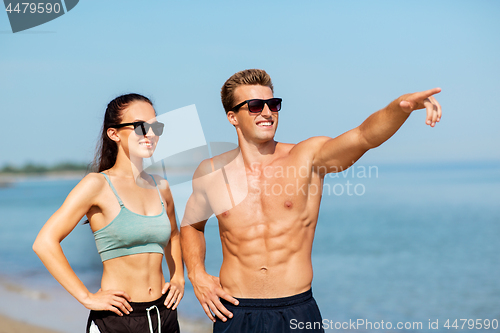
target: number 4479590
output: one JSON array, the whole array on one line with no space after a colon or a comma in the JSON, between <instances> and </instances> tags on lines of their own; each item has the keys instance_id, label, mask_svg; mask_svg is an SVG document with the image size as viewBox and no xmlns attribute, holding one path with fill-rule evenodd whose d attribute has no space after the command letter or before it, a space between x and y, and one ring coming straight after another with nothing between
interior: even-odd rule
<instances>
[{"instance_id":1,"label":"number 4479590","mask_svg":"<svg viewBox=\"0 0 500 333\"><path fill-rule=\"evenodd\" d=\"M61 9L60 3L55 3L54 5L51 3L17 3L15 7L12 10L12 3L9 3L7 7L6 6L6 11L9 13L15 12L20 13L26 13L29 7L29 12L33 14L34 13L50 13L54 12L55 13L59 13ZM24 8L20 7L24 6Z\"/></svg>"},{"instance_id":2,"label":"number 4479590","mask_svg":"<svg viewBox=\"0 0 500 333\"><path fill-rule=\"evenodd\" d=\"M497 319L490 320L488 319L455 319L450 325L450 319L445 321L444 327L448 329L491 329L497 329L499 324Z\"/></svg>"}]
</instances>

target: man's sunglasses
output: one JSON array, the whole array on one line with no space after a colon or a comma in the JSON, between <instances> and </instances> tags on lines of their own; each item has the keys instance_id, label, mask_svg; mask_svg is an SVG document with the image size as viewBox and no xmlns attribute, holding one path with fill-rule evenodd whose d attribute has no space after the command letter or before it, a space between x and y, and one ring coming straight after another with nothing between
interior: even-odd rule
<instances>
[{"instance_id":1,"label":"man's sunglasses","mask_svg":"<svg viewBox=\"0 0 500 333\"><path fill-rule=\"evenodd\" d=\"M233 107L232 110L236 112L240 108L245 104L248 104L248 109L250 113L254 113L254 114L262 112L263 108L264 108L265 104L267 104L271 112L276 112L280 111L282 99L280 98L272 98L270 99L265 100L259 99L254 99L246 100L239 104Z\"/></svg>"},{"instance_id":2,"label":"man's sunglasses","mask_svg":"<svg viewBox=\"0 0 500 333\"><path fill-rule=\"evenodd\" d=\"M134 130L137 135L144 135L144 136L148 133L150 128L152 129L154 134L158 136L162 135L164 127L164 124L159 122L149 123L142 121L138 121L136 122L128 123L124 123L116 125L110 126L112 128L120 128L133 125L134 126Z\"/></svg>"}]
</instances>

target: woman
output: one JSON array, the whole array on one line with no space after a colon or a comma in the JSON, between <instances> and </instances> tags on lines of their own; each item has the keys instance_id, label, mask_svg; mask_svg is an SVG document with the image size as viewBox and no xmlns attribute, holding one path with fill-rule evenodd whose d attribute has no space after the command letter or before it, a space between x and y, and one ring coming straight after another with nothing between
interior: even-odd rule
<instances>
[{"instance_id":1,"label":"woman","mask_svg":"<svg viewBox=\"0 0 500 333\"><path fill-rule=\"evenodd\" d=\"M184 273L172 195L167 181L160 177L147 175L142 168L142 160L151 156L163 131L163 125L155 120L156 113L149 98L136 94L129 94L118 97L109 103L105 114L99 154L96 159L99 173L90 173L72 190L61 207L54 213L41 230L32 247L49 271L65 289L87 308L91 310L87 326L87 332L113 333L118 332L179 332L176 309L184 293ZM103 265L101 288L95 293L90 293L73 271L63 253L60 243L79 222L85 214L88 218ZM166 284L162 271L162 260L164 254L170 273L170 282Z\"/></svg>"}]
</instances>

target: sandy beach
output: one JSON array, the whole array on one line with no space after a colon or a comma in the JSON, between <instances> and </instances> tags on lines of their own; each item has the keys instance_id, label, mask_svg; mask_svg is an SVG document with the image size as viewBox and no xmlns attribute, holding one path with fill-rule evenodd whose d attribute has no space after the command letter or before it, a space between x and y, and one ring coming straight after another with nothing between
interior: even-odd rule
<instances>
[{"instance_id":1,"label":"sandy beach","mask_svg":"<svg viewBox=\"0 0 500 333\"><path fill-rule=\"evenodd\" d=\"M36 326L18 321L2 315L0 313L0 333L62 333L57 331Z\"/></svg>"}]
</instances>

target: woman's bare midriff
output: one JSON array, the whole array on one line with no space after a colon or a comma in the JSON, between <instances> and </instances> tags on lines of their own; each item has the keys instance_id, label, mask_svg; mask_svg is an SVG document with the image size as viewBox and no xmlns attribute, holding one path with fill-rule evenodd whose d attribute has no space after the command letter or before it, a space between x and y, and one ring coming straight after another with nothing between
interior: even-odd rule
<instances>
[{"instance_id":1,"label":"woman's bare midriff","mask_svg":"<svg viewBox=\"0 0 500 333\"><path fill-rule=\"evenodd\" d=\"M161 297L161 292L165 281L161 266L163 255L159 253L141 253L112 259L108 260L103 263L103 274L101 282L101 288L103 291L108 290L118 290L126 292L131 298L131 302L147 302L155 300Z\"/></svg>"}]
</instances>

